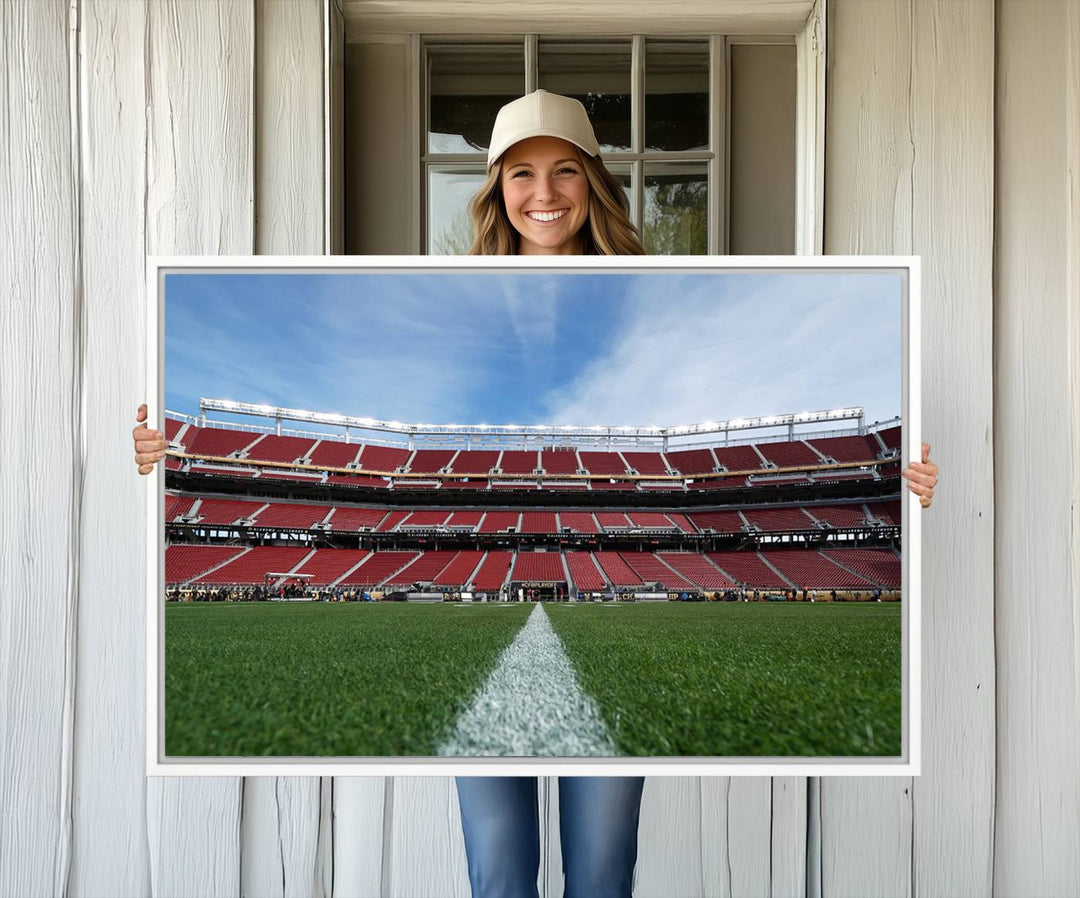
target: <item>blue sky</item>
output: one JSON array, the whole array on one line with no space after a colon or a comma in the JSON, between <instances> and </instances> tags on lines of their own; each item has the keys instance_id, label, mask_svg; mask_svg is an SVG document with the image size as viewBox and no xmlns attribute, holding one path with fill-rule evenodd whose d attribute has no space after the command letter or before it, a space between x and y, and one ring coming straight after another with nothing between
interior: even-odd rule
<instances>
[{"instance_id":1,"label":"blue sky","mask_svg":"<svg viewBox=\"0 0 1080 898\"><path fill-rule=\"evenodd\" d=\"M856 405L865 406L868 423L900 414L900 276L887 273L743 273L716 271L696 274L459 273L173 274L166 281L166 407L196 415L201 396L411 422L505 424L672 425Z\"/></svg>"}]
</instances>

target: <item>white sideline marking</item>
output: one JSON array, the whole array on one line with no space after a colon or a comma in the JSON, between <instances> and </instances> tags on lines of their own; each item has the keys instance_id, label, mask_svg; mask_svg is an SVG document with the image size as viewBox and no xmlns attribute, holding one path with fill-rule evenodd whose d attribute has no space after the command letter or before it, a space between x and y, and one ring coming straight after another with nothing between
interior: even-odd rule
<instances>
[{"instance_id":1,"label":"white sideline marking","mask_svg":"<svg viewBox=\"0 0 1080 898\"><path fill-rule=\"evenodd\" d=\"M537 604L525 624L501 656L498 664L469 707L459 718L450 739L437 748L438 756L552 757L616 756L617 751L592 699L581 690L571 663L541 604Z\"/></svg>"}]
</instances>

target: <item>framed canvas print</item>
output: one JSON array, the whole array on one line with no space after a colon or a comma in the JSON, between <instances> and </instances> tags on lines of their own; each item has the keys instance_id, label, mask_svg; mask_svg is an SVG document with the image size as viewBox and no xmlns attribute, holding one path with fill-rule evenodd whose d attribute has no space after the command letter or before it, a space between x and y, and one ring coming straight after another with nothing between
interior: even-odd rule
<instances>
[{"instance_id":1,"label":"framed canvas print","mask_svg":"<svg viewBox=\"0 0 1080 898\"><path fill-rule=\"evenodd\" d=\"M148 773L175 775L391 774L910 775L919 773L919 506L899 476L906 460L919 458L919 259L904 257L457 257L150 258L149 421L165 432L169 453L148 481L147 707Z\"/></svg>"}]
</instances>

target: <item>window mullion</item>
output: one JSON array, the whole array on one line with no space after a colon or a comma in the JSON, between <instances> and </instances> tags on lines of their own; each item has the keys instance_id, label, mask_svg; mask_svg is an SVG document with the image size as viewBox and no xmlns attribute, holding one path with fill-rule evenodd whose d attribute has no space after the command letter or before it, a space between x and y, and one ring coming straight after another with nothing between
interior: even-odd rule
<instances>
[{"instance_id":1,"label":"window mullion","mask_svg":"<svg viewBox=\"0 0 1080 898\"><path fill-rule=\"evenodd\" d=\"M708 254L727 254L728 243L727 236L727 173L728 167L727 126L727 64L726 41L724 36L711 36L709 46L709 142L713 155L708 167Z\"/></svg>"},{"instance_id":2,"label":"window mullion","mask_svg":"<svg viewBox=\"0 0 1080 898\"><path fill-rule=\"evenodd\" d=\"M524 40L525 80L525 94L533 93L538 87L538 34L526 34Z\"/></svg>"},{"instance_id":3,"label":"window mullion","mask_svg":"<svg viewBox=\"0 0 1080 898\"><path fill-rule=\"evenodd\" d=\"M644 127L645 99L644 95L645 77L645 35L635 34L632 39L631 70L631 151L636 154L642 153L644 146ZM643 209L644 205L644 163L638 158L632 163L632 194L634 199L632 219L644 241Z\"/></svg>"}]
</instances>

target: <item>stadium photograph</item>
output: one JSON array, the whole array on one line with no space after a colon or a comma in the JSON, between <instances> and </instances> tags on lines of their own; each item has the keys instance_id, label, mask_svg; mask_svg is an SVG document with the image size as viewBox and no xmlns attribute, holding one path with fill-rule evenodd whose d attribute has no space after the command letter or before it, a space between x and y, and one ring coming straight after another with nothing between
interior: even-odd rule
<instances>
[{"instance_id":1,"label":"stadium photograph","mask_svg":"<svg viewBox=\"0 0 1080 898\"><path fill-rule=\"evenodd\" d=\"M173 272L164 276L165 465L161 707L165 759L596 758L896 759L902 754L903 650L901 451L903 279L896 270L360 271Z\"/></svg>"}]
</instances>

